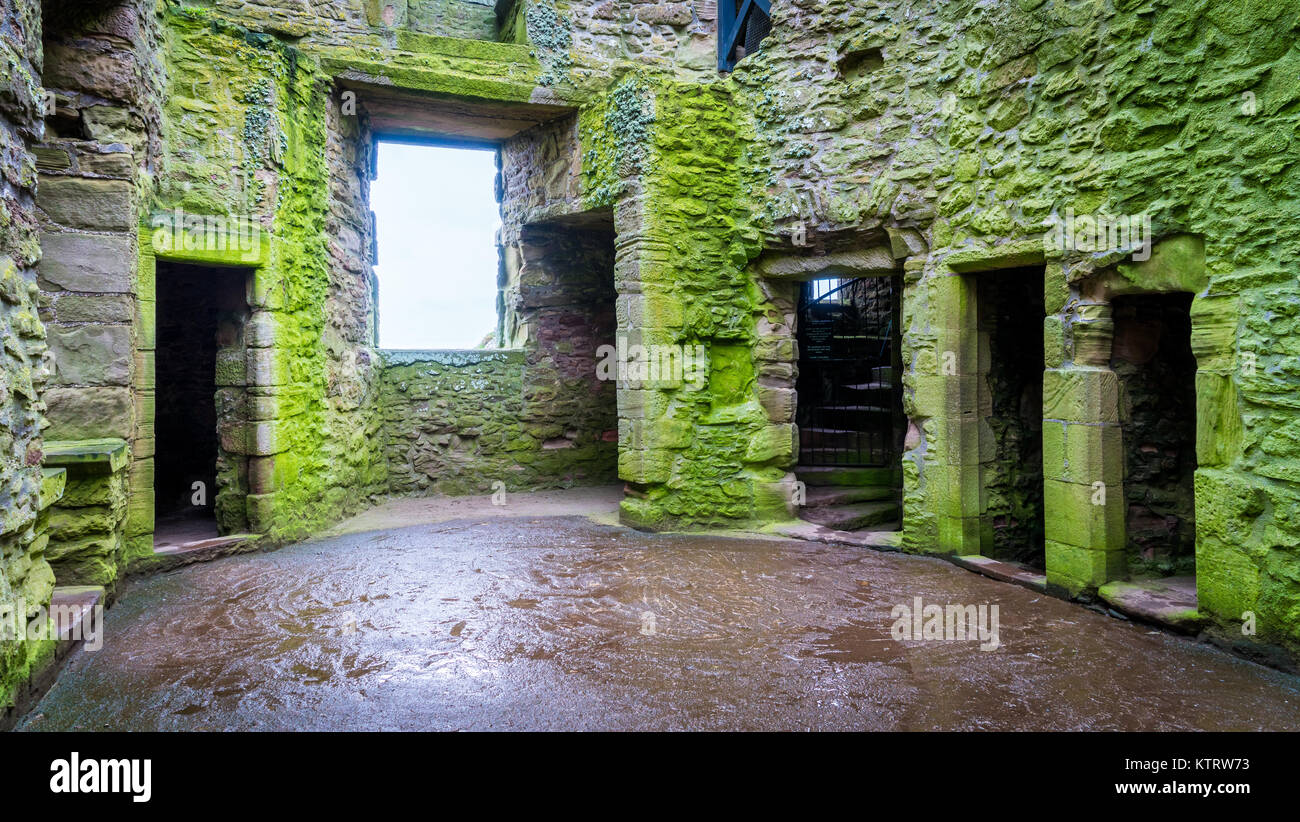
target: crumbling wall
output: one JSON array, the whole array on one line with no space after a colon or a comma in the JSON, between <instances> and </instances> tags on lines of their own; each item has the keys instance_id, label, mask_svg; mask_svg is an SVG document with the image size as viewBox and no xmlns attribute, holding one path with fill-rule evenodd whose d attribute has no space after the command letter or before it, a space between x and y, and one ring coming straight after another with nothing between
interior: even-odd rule
<instances>
[{"instance_id":1,"label":"crumbling wall","mask_svg":"<svg viewBox=\"0 0 1300 822\"><path fill-rule=\"evenodd\" d=\"M5 349L0 361L0 618L5 626L22 625L50 600L55 577L44 555L48 539L43 522L38 522L41 481L43 405L41 394L50 369L43 325L39 318L35 266L40 256L35 201L37 174L30 147L41 139L43 104L41 83L40 4L31 0L1 0L0 15L6 22L0 30L0 188L0 333ZM8 636L0 638L0 711L13 704L15 693L31 671L49 659L54 650L51 642L15 641Z\"/></svg>"}]
</instances>

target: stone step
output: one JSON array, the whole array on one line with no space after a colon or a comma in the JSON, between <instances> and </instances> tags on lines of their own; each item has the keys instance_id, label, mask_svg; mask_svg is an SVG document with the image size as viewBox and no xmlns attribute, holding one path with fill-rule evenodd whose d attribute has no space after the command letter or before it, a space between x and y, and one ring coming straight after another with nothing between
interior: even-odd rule
<instances>
[{"instance_id":1,"label":"stone step","mask_svg":"<svg viewBox=\"0 0 1300 822\"><path fill-rule=\"evenodd\" d=\"M901 524L896 522L883 524L879 530L871 529L851 532L835 530L807 521L800 521L781 523L771 528L772 532L795 539L833 544L841 544L887 551L901 551L902 539Z\"/></svg>"},{"instance_id":2,"label":"stone step","mask_svg":"<svg viewBox=\"0 0 1300 822\"><path fill-rule=\"evenodd\" d=\"M820 508L852 504L861 502L894 500L898 492L890 486L816 486L807 488L804 508Z\"/></svg>"},{"instance_id":3,"label":"stone step","mask_svg":"<svg viewBox=\"0 0 1300 822\"><path fill-rule=\"evenodd\" d=\"M99 586L58 586L54 588L49 608L49 618L53 622L59 644L57 652L61 657L78 643L90 640L100 641L102 606L105 590Z\"/></svg>"},{"instance_id":4,"label":"stone step","mask_svg":"<svg viewBox=\"0 0 1300 822\"><path fill-rule=\"evenodd\" d=\"M795 468L796 477L807 486L887 486L891 488L901 487L902 481L901 468L846 467L836 466L800 466Z\"/></svg>"},{"instance_id":5,"label":"stone step","mask_svg":"<svg viewBox=\"0 0 1300 822\"><path fill-rule=\"evenodd\" d=\"M800 440L803 450L818 451L825 449L834 449L856 452L861 448L869 448L873 442L882 444L888 441L889 434L864 432L858 430L830 427L801 427L799 430Z\"/></svg>"},{"instance_id":6,"label":"stone step","mask_svg":"<svg viewBox=\"0 0 1300 822\"><path fill-rule=\"evenodd\" d=\"M257 549L262 534L234 534L224 536L177 544L156 545L152 555L136 558L129 566L128 573L132 575L160 572L199 562L204 562Z\"/></svg>"},{"instance_id":7,"label":"stone step","mask_svg":"<svg viewBox=\"0 0 1300 822\"><path fill-rule=\"evenodd\" d=\"M1145 579L1130 581L1114 581L1101 586L1097 594L1105 601L1119 611L1142 620L1166 626L1185 633L1196 633L1208 620L1199 613L1195 576L1183 576L1154 579Z\"/></svg>"},{"instance_id":8,"label":"stone step","mask_svg":"<svg viewBox=\"0 0 1300 822\"><path fill-rule=\"evenodd\" d=\"M857 391L877 391L892 390L893 386L890 382L873 381L873 382L853 384L842 384L840 388Z\"/></svg>"},{"instance_id":9,"label":"stone step","mask_svg":"<svg viewBox=\"0 0 1300 822\"><path fill-rule=\"evenodd\" d=\"M1040 592L1044 592L1046 588L1046 575L1021 563L999 560L979 555L958 555L949 557L950 561L959 566L996 580L1007 582Z\"/></svg>"},{"instance_id":10,"label":"stone step","mask_svg":"<svg viewBox=\"0 0 1300 822\"><path fill-rule=\"evenodd\" d=\"M893 501L875 501L830 507L806 509L801 512L801 518L833 530L846 531L855 531L892 522L901 518L901 509L898 503Z\"/></svg>"}]
</instances>

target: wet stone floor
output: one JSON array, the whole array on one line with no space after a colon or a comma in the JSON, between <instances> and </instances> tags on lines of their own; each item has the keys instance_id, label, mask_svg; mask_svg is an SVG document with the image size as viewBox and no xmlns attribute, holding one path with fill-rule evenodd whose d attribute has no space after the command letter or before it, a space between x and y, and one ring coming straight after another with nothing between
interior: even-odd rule
<instances>
[{"instance_id":1,"label":"wet stone floor","mask_svg":"<svg viewBox=\"0 0 1300 822\"><path fill-rule=\"evenodd\" d=\"M976 575L939 560L793 541L646 534L567 517L456 521L311 541L275 551L228 558L128 583L106 617L104 647L75 651L57 684L21 725L27 730L778 729L798 730L1047 729L1300 729L1300 680L1176 636ZM1000 649L981 652L978 641L894 640L892 609L919 596L928 604L998 604Z\"/></svg>"}]
</instances>

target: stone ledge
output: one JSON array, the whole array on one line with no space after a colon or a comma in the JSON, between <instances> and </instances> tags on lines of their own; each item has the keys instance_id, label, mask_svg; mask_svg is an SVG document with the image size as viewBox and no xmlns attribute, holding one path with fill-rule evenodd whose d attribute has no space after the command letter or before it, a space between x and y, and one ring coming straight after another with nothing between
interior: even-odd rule
<instances>
[{"instance_id":1,"label":"stone ledge","mask_svg":"<svg viewBox=\"0 0 1300 822\"><path fill-rule=\"evenodd\" d=\"M781 523L768 527L765 531L789 538L805 541L847 545L889 552L900 552L902 548L902 530L896 530L879 530L841 531L801 520L792 522Z\"/></svg>"},{"instance_id":2,"label":"stone ledge","mask_svg":"<svg viewBox=\"0 0 1300 822\"><path fill-rule=\"evenodd\" d=\"M55 441L47 441L44 445L44 466L49 467L64 467L94 465L106 466L110 472L116 472L126 467L128 456L128 447L125 440L113 438Z\"/></svg>"},{"instance_id":3,"label":"stone ledge","mask_svg":"<svg viewBox=\"0 0 1300 822\"><path fill-rule=\"evenodd\" d=\"M502 362L524 364L526 359L526 352L522 349L465 349L427 350L381 349L379 353L385 367L397 367L430 363L455 367L491 362Z\"/></svg>"}]
</instances>

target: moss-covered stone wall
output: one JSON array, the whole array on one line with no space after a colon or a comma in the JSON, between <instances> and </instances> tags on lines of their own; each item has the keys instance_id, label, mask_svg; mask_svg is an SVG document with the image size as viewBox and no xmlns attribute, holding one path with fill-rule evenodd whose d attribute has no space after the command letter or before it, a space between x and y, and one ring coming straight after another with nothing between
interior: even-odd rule
<instances>
[{"instance_id":1,"label":"moss-covered stone wall","mask_svg":"<svg viewBox=\"0 0 1300 822\"><path fill-rule=\"evenodd\" d=\"M582 385L571 385L568 393L559 393L551 374L523 349L432 352L386 352L382 388L387 459L390 475L389 491L394 495L483 494L601 485L616 481L617 443L612 391L593 384L594 370L581 376Z\"/></svg>"},{"instance_id":2,"label":"moss-covered stone wall","mask_svg":"<svg viewBox=\"0 0 1300 822\"><path fill-rule=\"evenodd\" d=\"M1116 294L1191 291L1193 347L1197 358L1198 466L1196 484L1197 572L1200 606L1229 638L1296 645L1300 632L1294 525L1297 491L1291 431L1295 423L1293 354L1285 332L1296 294L1294 237L1283 229L1296 196L1297 48L1300 3L1026 2L914 4L793 0L775 5L773 35L733 76L773 158L762 222L769 243L799 236L860 234L875 229L919 229L925 248L910 257L904 332L908 412L916 429L906 461L905 544L914 550L977 551L985 512L968 490L980 447L980 427L962 422L978 400L966 377L978 374L976 339L970 334L972 294L960 275L1045 262L1045 487L1048 581L1076 592L1125 574L1123 494L1098 496L1096 483L1123 487L1123 450L1114 372L1109 368L1110 298ZM1149 262L1128 262L1136 248L1044 243L1051 221L1069 216L1149 216L1157 252ZM1259 635L1242 638L1244 612L1258 617Z\"/></svg>"},{"instance_id":3,"label":"moss-covered stone wall","mask_svg":"<svg viewBox=\"0 0 1300 822\"><path fill-rule=\"evenodd\" d=\"M223 401L234 409L221 435L225 474L219 478L223 497L242 496L245 527L278 540L299 537L358 508L383 487L385 465L378 455L375 406L377 369L370 309L373 292L368 265L369 215L363 204L368 157L358 156L341 134L361 127L354 121L344 122L328 81L311 58L273 36L250 31L206 13L182 10L165 16L171 94L165 112L169 139L152 213L165 214L180 208L197 215L232 215L249 221L258 231L258 250L246 259L226 258L212 249L163 255L205 262L254 262L242 384Z\"/></svg>"},{"instance_id":4,"label":"moss-covered stone wall","mask_svg":"<svg viewBox=\"0 0 1300 822\"><path fill-rule=\"evenodd\" d=\"M45 331L39 316L35 266L40 256L35 200L37 172L31 147L41 139L43 111L40 4L30 0L2 0L0 14L7 23L0 31L0 191L0 334L5 352L0 357L0 615L10 625L15 617L23 624L50 600L55 579L45 555L48 536L44 522L38 518L40 504L43 410L42 391L50 374ZM4 638L0 640L0 714L13 703L17 690L33 669L48 661L53 653L53 642L33 642Z\"/></svg>"},{"instance_id":5,"label":"moss-covered stone wall","mask_svg":"<svg viewBox=\"0 0 1300 822\"><path fill-rule=\"evenodd\" d=\"M1224 637L1300 648L1300 452L1296 323L1296 135L1300 117L1300 2L1009 0L782 0L773 4L773 34L729 76L716 73L716 3L615 0L343 0L318 4L225 0L191 6L141 0L44 38L29 0L0 0L18 25L5 30L4 201L5 321L12 327L8 512L26 524L42 401L63 438L119 437L130 444L122 538L126 557L151 549L154 285L158 260L247 266L251 273L242 363L228 362L222 387L221 496L236 521L278 540L302 537L384 493L463 492L608 481L615 446L626 522L653 528L768 521L789 516L796 456L796 283L819 273L902 277L904 545L907 551L981 553L1007 496L982 492L981 471L1008 441L990 415L978 307L981 278L1032 265L1042 270L1044 562L1053 592L1083 596L1129 571L1125 454L1137 435L1121 401L1114 299L1133 294L1189 293L1196 396L1195 560L1200 608ZM406 111L428 132L500 144L502 342L519 351L382 357L374 347L373 225L367 204L374 122L400 127ZM594 345L609 331L631 343L703 350L705 384L598 381ZM260 232L248 254L207 247L155 247L152 220L180 209L197 216L240 216ZM53 385L40 390L41 330L22 287L35 265L37 220L43 229L42 310L62 359ZM42 579L39 539L18 526L6 531L4 580ZM1097 248L1075 217L1149 219L1149 230ZM43 58L58 102L42 137L35 110ZM476 390L507 409L491 418L476 412ZM598 235L603 261L564 269L557 257L595 261ZM1240 634L1244 613L1255 615L1256 636Z\"/></svg>"}]
</instances>

